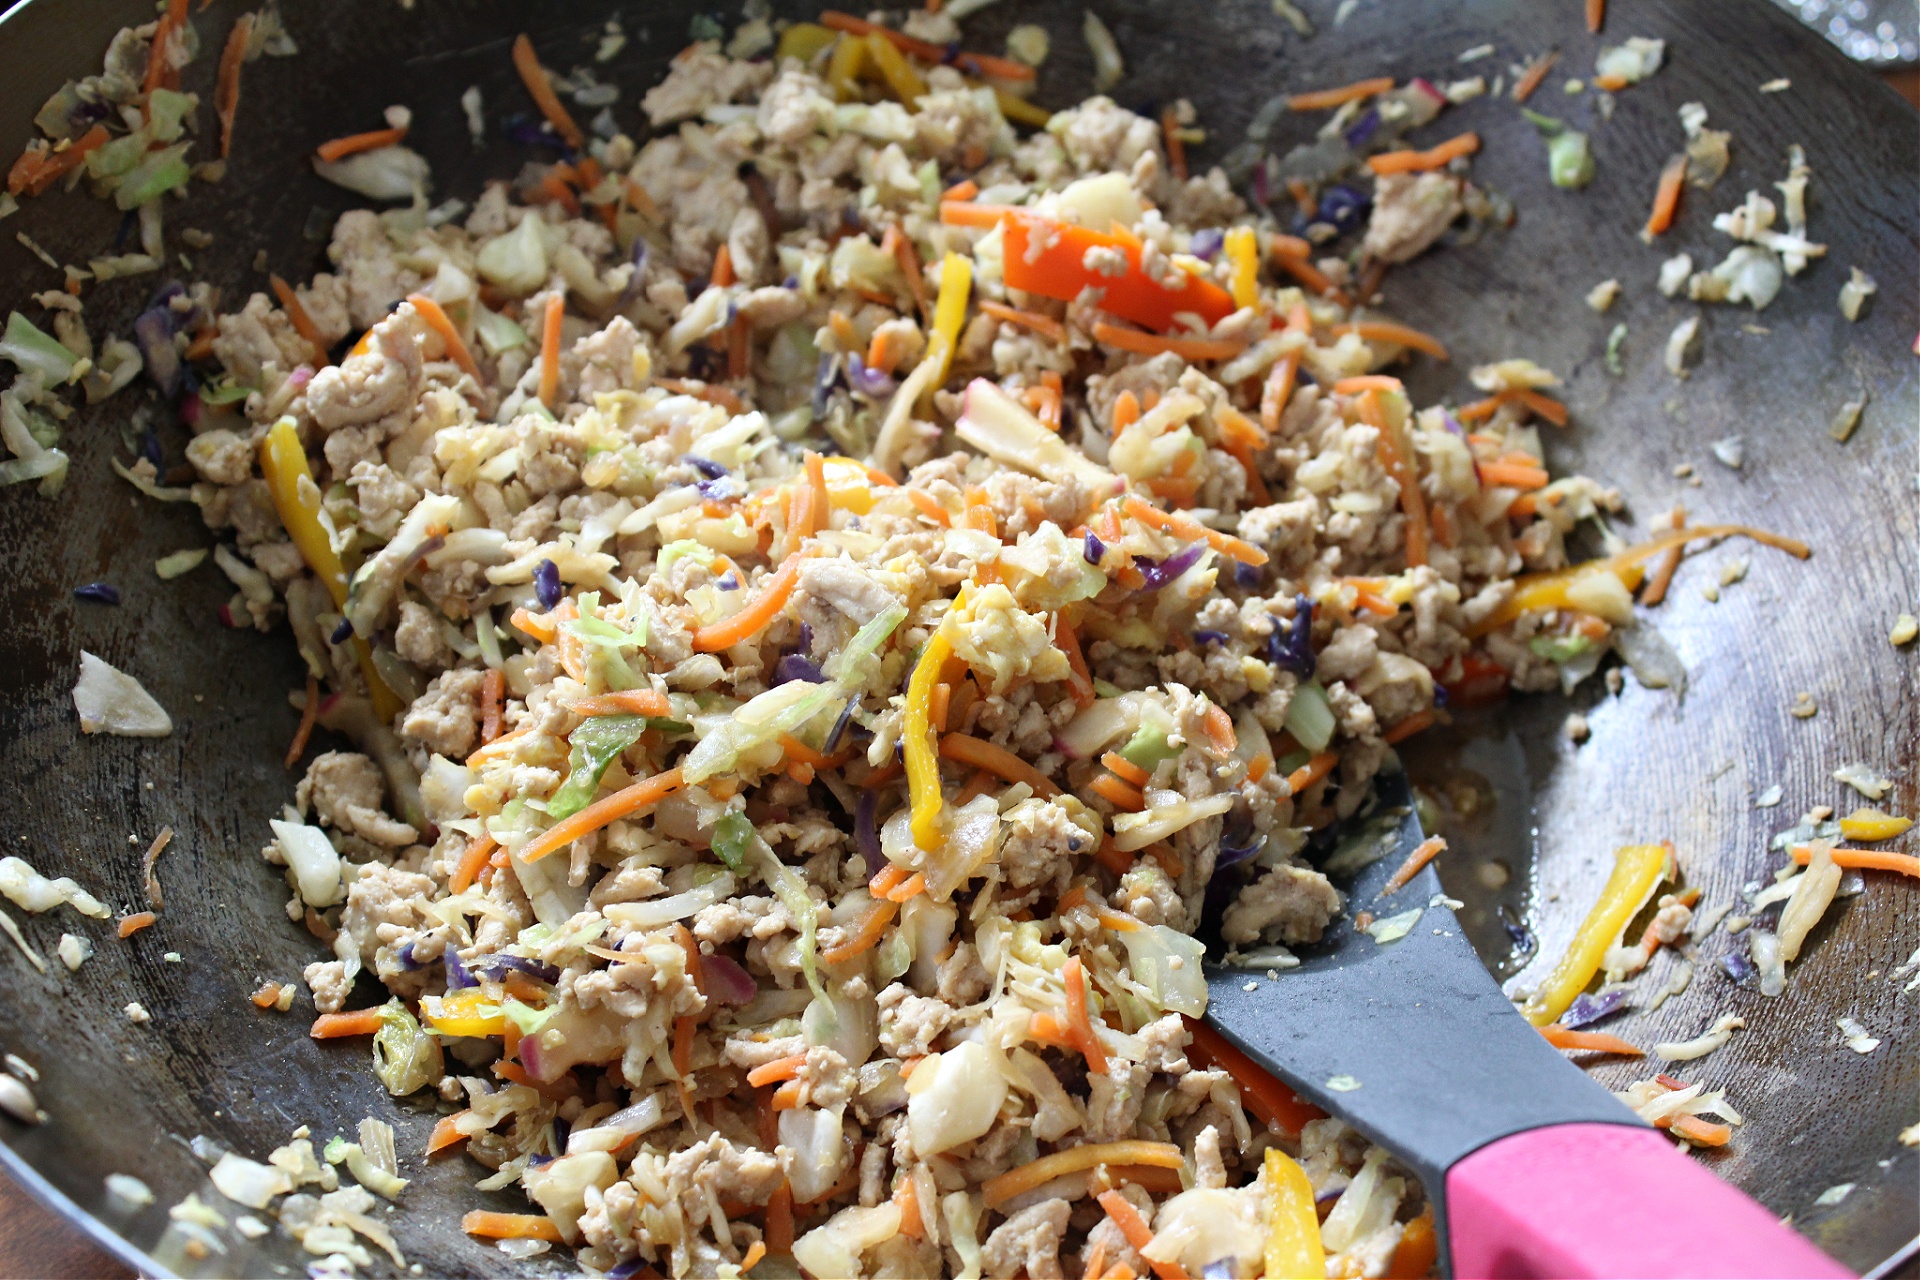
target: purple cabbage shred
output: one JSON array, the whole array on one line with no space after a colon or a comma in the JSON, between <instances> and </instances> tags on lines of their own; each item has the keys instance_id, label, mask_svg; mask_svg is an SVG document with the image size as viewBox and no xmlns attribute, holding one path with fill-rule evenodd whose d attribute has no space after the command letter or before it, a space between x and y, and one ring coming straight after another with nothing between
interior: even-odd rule
<instances>
[{"instance_id":1,"label":"purple cabbage shred","mask_svg":"<svg viewBox=\"0 0 1920 1280\"><path fill-rule=\"evenodd\" d=\"M1084 558L1088 563L1097 567L1103 559L1107 549L1104 543L1090 530L1085 537Z\"/></svg>"},{"instance_id":2,"label":"purple cabbage shred","mask_svg":"<svg viewBox=\"0 0 1920 1280\"><path fill-rule=\"evenodd\" d=\"M1323 193L1317 212L1318 220L1332 225L1341 232L1349 231L1355 227L1365 218L1371 207L1371 200L1359 191L1344 185L1333 185Z\"/></svg>"},{"instance_id":3,"label":"purple cabbage shred","mask_svg":"<svg viewBox=\"0 0 1920 1280\"><path fill-rule=\"evenodd\" d=\"M1571 1029L1587 1026L1604 1019L1622 1010L1626 1005L1626 992L1620 988L1602 993L1596 997L1583 992L1576 998L1559 1020L1562 1026Z\"/></svg>"},{"instance_id":4,"label":"purple cabbage shred","mask_svg":"<svg viewBox=\"0 0 1920 1280\"><path fill-rule=\"evenodd\" d=\"M892 394L898 384L890 375L867 366L858 354L849 353L846 358L848 383L852 389L871 398L877 399Z\"/></svg>"},{"instance_id":5,"label":"purple cabbage shred","mask_svg":"<svg viewBox=\"0 0 1920 1280\"><path fill-rule=\"evenodd\" d=\"M450 946L445 949L443 955L446 977L446 985L449 990L454 990L470 988L478 985L455 949Z\"/></svg>"},{"instance_id":6,"label":"purple cabbage shred","mask_svg":"<svg viewBox=\"0 0 1920 1280\"><path fill-rule=\"evenodd\" d=\"M486 977L497 980L504 978L508 971L517 971L528 977L548 984L557 983L562 973L556 966L534 959L503 953L494 953L480 959L471 966L472 970Z\"/></svg>"},{"instance_id":7,"label":"purple cabbage shred","mask_svg":"<svg viewBox=\"0 0 1920 1280\"><path fill-rule=\"evenodd\" d=\"M730 570L716 581L715 585L720 591L734 591L740 588L740 581L736 573Z\"/></svg>"},{"instance_id":8,"label":"purple cabbage shred","mask_svg":"<svg viewBox=\"0 0 1920 1280\"><path fill-rule=\"evenodd\" d=\"M797 680L816 684L825 682L825 676L818 664L800 653L784 654L777 662L771 683L776 686Z\"/></svg>"},{"instance_id":9,"label":"purple cabbage shred","mask_svg":"<svg viewBox=\"0 0 1920 1280\"><path fill-rule=\"evenodd\" d=\"M830 353L823 353L820 358L812 393L811 408L816 419L825 417L829 396L838 378L839 372L839 357Z\"/></svg>"},{"instance_id":10,"label":"purple cabbage shred","mask_svg":"<svg viewBox=\"0 0 1920 1280\"><path fill-rule=\"evenodd\" d=\"M1135 557L1134 563L1141 571L1145 581L1141 590L1152 591L1160 589L1183 574L1199 561L1206 549L1203 545L1194 544L1161 561L1156 562L1146 557Z\"/></svg>"},{"instance_id":11,"label":"purple cabbage shred","mask_svg":"<svg viewBox=\"0 0 1920 1280\"><path fill-rule=\"evenodd\" d=\"M1228 634L1220 631L1208 629L1198 629L1193 632L1193 639L1204 646L1216 645L1225 645L1229 640Z\"/></svg>"},{"instance_id":12,"label":"purple cabbage shred","mask_svg":"<svg viewBox=\"0 0 1920 1280\"><path fill-rule=\"evenodd\" d=\"M1731 980L1737 983L1745 983L1755 974L1755 967L1745 953L1734 951L1721 956L1719 962L1723 970Z\"/></svg>"},{"instance_id":13,"label":"purple cabbage shred","mask_svg":"<svg viewBox=\"0 0 1920 1280\"><path fill-rule=\"evenodd\" d=\"M856 847L864 859L869 875L876 875L887 866L877 831L877 792L870 790L862 792L856 804L855 817L855 834Z\"/></svg>"},{"instance_id":14,"label":"purple cabbage shred","mask_svg":"<svg viewBox=\"0 0 1920 1280\"><path fill-rule=\"evenodd\" d=\"M1351 126L1346 130L1345 137L1348 146L1359 150L1369 141L1377 130L1381 122L1380 114L1377 109L1369 109Z\"/></svg>"},{"instance_id":15,"label":"purple cabbage shred","mask_svg":"<svg viewBox=\"0 0 1920 1280\"><path fill-rule=\"evenodd\" d=\"M1211 262L1221 250L1224 242L1224 231L1219 228L1204 228L1192 233L1189 249L1191 255Z\"/></svg>"},{"instance_id":16,"label":"purple cabbage shred","mask_svg":"<svg viewBox=\"0 0 1920 1280\"><path fill-rule=\"evenodd\" d=\"M1260 585L1264 579L1264 571L1262 567L1240 562L1235 562L1234 578L1237 585L1251 587Z\"/></svg>"},{"instance_id":17,"label":"purple cabbage shred","mask_svg":"<svg viewBox=\"0 0 1920 1280\"><path fill-rule=\"evenodd\" d=\"M538 599L543 608L551 610L561 602L563 592L560 575L557 565L550 559L543 558L534 569L533 579Z\"/></svg>"},{"instance_id":18,"label":"purple cabbage shred","mask_svg":"<svg viewBox=\"0 0 1920 1280\"><path fill-rule=\"evenodd\" d=\"M105 582L91 582L75 589L74 596L80 600L111 605L121 604L121 594L117 588Z\"/></svg>"},{"instance_id":19,"label":"purple cabbage shred","mask_svg":"<svg viewBox=\"0 0 1920 1280\"><path fill-rule=\"evenodd\" d=\"M331 645L339 645L345 643L355 633L351 619L343 618L328 639Z\"/></svg>"},{"instance_id":20,"label":"purple cabbage shred","mask_svg":"<svg viewBox=\"0 0 1920 1280\"><path fill-rule=\"evenodd\" d=\"M716 480L728 474L728 469L715 461L690 453L683 456L681 460L696 469L704 477L709 480Z\"/></svg>"},{"instance_id":21,"label":"purple cabbage shred","mask_svg":"<svg viewBox=\"0 0 1920 1280\"><path fill-rule=\"evenodd\" d=\"M1297 594L1295 600L1295 612L1290 624L1273 615L1274 629L1268 637L1268 657L1275 665L1301 676L1310 676L1314 669L1314 656L1311 643L1311 635L1314 606L1305 594Z\"/></svg>"}]
</instances>

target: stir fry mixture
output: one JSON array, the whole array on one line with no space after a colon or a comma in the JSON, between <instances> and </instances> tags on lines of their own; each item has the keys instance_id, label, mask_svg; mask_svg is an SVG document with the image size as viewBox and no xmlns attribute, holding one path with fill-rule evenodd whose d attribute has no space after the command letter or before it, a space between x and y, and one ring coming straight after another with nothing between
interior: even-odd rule
<instances>
[{"instance_id":1,"label":"stir fry mixture","mask_svg":"<svg viewBox=\"0 0 1920 1280\"><path fill-rule=\"evenodd\" d=\"M1520 358L1473 369L1471 403L1416 406L1392 370L1446 348L1369 308L1384 269L1500 212L1470 181L1471 133L1416 149L1402 140L1450 101L1428 83L1369 82L1296 100L1292 109L1336 112L1337 171L1373 185L1294 236L1184 159L1191 110L1151 122L1099 96L1050 117L1024 98L1035 74L1025 62L946 52L952 20L916 14L924 39L835 14L735 43L696 42L642 100L651 140L578 127L525 36L513 54L560 158L488 187L472 206L427 204L428 161L404 146L408 117L319 148L322 174L397 208L340 216L323 273L223 309L205 284L167 289L138 337L85 362L20 318L7 340L48 375L8 393L9 423L83 376L103 395L141 369L188 392L191 476L164 476L148 455L121 470L151 497L198 504L236 588L230 625L289 626L310 669L291 765L319 725L355 745L314 755L264 854L287 871L290 912L335 952L307 969L320 1037L369 1035L387 1089L444 1103L428 1154L460 1145L538 1212L469 1214L467 1229L527 1253L562 1241L609 1275L1424 1275L1434 1262L1433 1218L1418 1184L1345 1126L1303 1105L1205 1025L1202 933L1270 979L1342 909L1308 845L1367 801L1370 781L1443 707L1592 672L1650 564L1724 528L1694 527L1570 568L1566 537L1619 498L1587 479L1549 477L1535 422L1565 423L1552 373ZM94 723L160 721L95 658ZM1614 938L1672 865L1656 845L1623 873ZM308 1246L347 1258L366 1214L339 1209ZM170 37L171 13L121 49L121 78ZM1543 991L1537 1021L1560 1018L1598 966ZM233 72L283 32L266 20L228 42ZM392 992L384 1006L346 1010L363 971ZM163 58L143 100L174 104ZM104 129L60 174L118 146ZM1359 274L1329 244L1351 232Z\"/></svg>"}]
</instances>

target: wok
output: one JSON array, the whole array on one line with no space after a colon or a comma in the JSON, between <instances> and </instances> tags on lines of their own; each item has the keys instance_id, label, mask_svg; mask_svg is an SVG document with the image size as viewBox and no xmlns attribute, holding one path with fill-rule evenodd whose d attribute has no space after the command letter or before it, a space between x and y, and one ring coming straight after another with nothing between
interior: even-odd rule
<instances>
[{"instance_id":1,"label":"wok","mask_svg":"<svg viewBox=\"0 0 1920 1280\"><path fill-rule=\"evenodd\" d=\"M1919 600L1914 497L1920 193L1914 111L1770 4L1614 2L1606 34L1666 37L1670 64L1591 126L1600 179L1579 194L1549 187L1543 145L1509 103L1481 100L1448 116L1487 139L1475 177L1517 199L1514 227L1395 270L1384 286L1391 310L1450 342L1454 364L1418 369L1415 399L1428 403L1479 360L1522 353L1564 373L1576 425L1547 439L1551 462L1621 487L1638 531L1678 499L1700 520L1751 521L1813 544L1806 565L1758 548L1730 548L1691 561L1656 620L1689 666L1689 691L1581 691L1594 736L1576 749L1557 736L1568 702L1529 697L1416 752L1416 773L1451 801L1455 847L1443 872L1498 972L1516 965L1493 911L1503 902L1529 917L1545 958L1563 948L1621 843L1670 838L1709 905L1765 873L1770 831L1807 806L1847 802L1830 771L1858 759L1898 778L1890 810L1917 807L1915 654L1886 642L1893 617ZM294 790L279 762L296 719L284 696L301 678L288 637L222 629L215 614L230 589L211 566L164 585L149 568L159 554L211 541L192 509L138 499L107 467L145 387L78 416L66 430L73 475L55 502L18 488L0 493L0 771L5 847L129 910L141 897L140 852L162 824L177 832L159 867L168 900L159 925L45 978L7 955L0 1046L35 1063L48 1124L6 1127L0 1157L14 1176L140 1269L251 1275L305 1268L290 1244L273 1236L195 1261L167 1231L166 1207L207 1183L193 1136L260 1157L303 1123L321 1139L377 1115L397 1125L401 1152L421 1151L432 1117L390 1100L366 1069L365 1047L309 1041L305 995L291 1014L260 1013L246 999L264 977L293 982L317 945L285 916L282 878L258 860L267 818ZM1751 1024L1695 1071L1750 1117L1716 1167L1857 1270L1889 1265L1917 1236L1920 1153L1896 1142L1920 1098L1913 1001L1887 974L1920 943L1920 898L1878 875L1823 923L1782 998L1767 1001L1717 971L1724 932L1702 946L1695 982L1652 1017L1614 1028L1641 1042L1690 1037L1728 1008ZM193 264L234 305L265 283L252 258L291 278L322 267L326 227L354 198L313 178L304 159L318 140L373 125L387 103L409 102L442 199L518 168L515 143L473 152L456 99L478 83L492 120L527 107L506 55L512 34L529 29L550 66L586 64L611 4L288 3L300 57L248 66L231 175L167 215L216 236ZM1301 0L1318 33L1304 41L1259 0L1200 6L1099 0L1128 60L1118 99L1136 108L1191 97L1219 156L1271 95L1385 73L1457 79L1560 46L1566 60L1532 105L1584 124L1588 103L1561 95L1561 75L1588 76L1595 48L1572 3L1364 3L1339 25L1332 0ZM1782 177L1790 142L1805 144L1813 170L1812 231L1831 251L1763 313L1708 308L1700 366L1682 383L1659 366L1664 336L1692 308L1654 294L1657 261L1678 248L1715 262L1728 247L1707 216ZM66 78L94 71L114 29L153 17L146 0L32 0L0 25L0 116L18 142L40 102ZM505 1273L513 1264L457 1229L461 1210L513 1198L472 1191L472 1166L406 1159L406 1209L391 1220L408 1258L435 1274ZM1660 163L1680 145L1675 108L1696 99L1735 134L1733 169L1712 193L1689 191L1680 223L1656 252L1636 240ZM81 739L69 697L82 646L139 676L176 718L168 740ZM968 21L970 45L994 50L1015 18L1047 24L1055 47L1039 97L1068 106L1092 83L1076 2L994 7ZM628 46L602 71L626 88L615 116L638 134L637 94L687 41L691 3L627 6ZM50 195L8 220L63 260L83 261L114 235L116 212L96 200ZM93 333L124 332L154 284L146 279L106 284L89 304ZM7 234L0 255L7 305L59 282ZM206 100L216 48L238 6L224 0L196 19L211 47L187 73ZM1881 285L1863 321L1848 326L1834 296L1853 263ZM108 1206L103 1176L137 1172L160 1198L132 1214ZM1827 438L1827 420L1863 387L1872 397L1860 432L1844 447ZM1866 1058L1841 1048L1834 1020L1849 1014L1887 1042ZM1698 590L1735 553L1752 571L1713 605ZM127 593L119 609L75 602L72 588L102 578ZM1608 276L1627 287L1613 312L1595 316L1580 298ZM23 922L43 953L76 921L56 913ZM1607 372L1601 348L1616 321L1629 324L1624 375ZM1747 445L1740 471L1712 461L1709 443L1737 433ZM1274 140L1284 151L1319 117L1282 118ZM1777 781L1787 788L1780 809L1755 809L1752 798ZM1489 40L1498 55L1466 69L1454 55ZM1595 1067L1616 1089L1651 1066ZM1850 1181L1856 1189L1830 1208L1813 1205L1822 1189ZM159 434L177 461L186 431L164 419ZM1786 713L1803 689L1820 707L1810 721ZM1497 895L1482 884L1493 859L1512 873ZM153 1015L143 1026L121 1014L137 998ZM1792 90L1761 96L1756 86L1781 76Z\"/></svg>"}]
</instances>

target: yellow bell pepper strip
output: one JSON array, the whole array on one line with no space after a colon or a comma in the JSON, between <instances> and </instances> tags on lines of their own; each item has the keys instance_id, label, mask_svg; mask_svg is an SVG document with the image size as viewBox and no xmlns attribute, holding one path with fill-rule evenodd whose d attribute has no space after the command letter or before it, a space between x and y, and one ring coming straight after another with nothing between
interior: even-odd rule
<instances>
[{"instance_id":1,"label":"yellow bell pepper strip","mask_svg":"<svg viewBox=\"0 0 1920 1280\"><path fill-rule=\"evenodd\" d=\"M1255 233L1251 227L1235 227L1225 234L1223 249L1231 266L1230 287L1235 305L1240 308L1256 307L1258 303L1258 251Z\"/></svg>"},{"instance_id":2,"label":"yellow bell pepper strip","mask_svg":"<svg viewBox=\"0 0 1920 1280\"><path fill-rule=\"evenodd\" d=\"M826 80L840 102L856 102L860 100L859 78L868 59L868 48L864 38L843 34L835 45L827 67Z\"/></svg>"},{"instance_id":3,"label":"yellow bell pepper strip","mask_svg":"<svg viewBox=\"0 0 1920 1280\"><path fill-rule=\"evenodd\" d=\"M837 33L816 23L801 22L788 27L782 34L776 50L776 61L788 58L795 58L803 62L810 62L815 55L835 42L838 37Z\"/></svg>"},{"instance_id":4,"label":"yellow bell pepper strip","mask_svg":"<svg viewBox=\"0 0 1920 1280\"><path fill-rule=\"evenodd\" d=\"M1305 1277L1322 1278L1327 1273L1313 1188L1300 1165L1277 1148L1268 1148L1265 1157L1265 1174L1272 1200L1262 1274L1270 1280L1300 1280Z\"/></svg>"},{"instance_id":5,"label":"yellow bell pepper strip","mask_svg":"<svg viewBox=\"0 0 1920 1280\"><path fill-rule=\"evenodd\" d=\"M1744 525L1703 525L1672 531L1609 557L1590 561L1551 573L1525 575L1515 581L1515 591L1507 603L1467 630L1468 638L1480 638L1527 612L1568 607L1567 589L1577 577L1591 572L1608 571L1615 573L1630 591L1636 588L1644 574L1643 562L1671 548L1690 542L1732 536L1743 536L1784 551L1800 559L1807 559L1812 552L1805 543Z\"/></svg>"},{"instance_id":6,"label":"yellow bell pepper strip","mask_svg":"<svg viewBox=\"0 0 1920 1280\"><path fill-rule=\"evenodd\" d=\"M865 35L868 58L880 73L888 89L910 109L927 91L926 83L898 49L877 31Z\"/></svg>"},{"instance_id":7,"label":"yellow bell pepper strip","mask_svg":"<svg viewBox=\"0 0 1920 1280\"><path fill-rule=\"evenodd\" d=\"M1660 883L1671 876L1673 869L1673 850L1670 844L1628 846L1617 851L1615 866L1598 899L1579 928L1568 950L1522 1011L1536 1027L1555 1023L1599 970L1610 947L1616 944L1631 921L1652 897Z\"/></svg>"},{"instance_id":8,"label":"yellow bell pepper strip","mask_svg":"<svg viewBox=\"0 0 1920 1280\"><path fill-rule=\"evenodd\" d=\"M1176 314L1192 313L1210 326L1234 311L1234 298L1216 284L1171 267L1170 277L1184 282L1182 287L1166 288L1140 268L1141 246L1133 237L1107 234L1016 210L1004 218L1004 273L1007 286L1069 302L1089 287L1103 291L1102 309L1110 314L1162 333L1174 327ZM1110 248L1124 255L1128 270L1118 276L1105 276L1087 268L1085 261L1089 249Z\"/></svg>"},{"instance_id":9,"label":"yellow bell pepper strip","mask_svg":"<svg viewBox=\"0 0 1920 1280\"><path fill-rule=\"evenodd\" d=\"M480 988L472 987L453 992L442 997L424 996L421 1000L422 1021L432 1030L443 1035L474 1038L504 1035L507 1025L506 1016L499 1006L488 1000Z\"/></svg>"},{"instance_id":10,"label":"yellow bell pepper strip","mask_svg":"<svg viewBox=\"0 0 1920 1280\"><path fill-rule=\"evenodd\" d=\"M282 524L310 570L325 585L337 608L345 608L349 578L319 518L320 495L292 417L282 417L262 440L260 450L261 469ZM404 707L380 677L364 639L355 635L352 641L358 665L367 683L376 714L387 723Z\"/></svg>"},{"instance_id":11,"label":"yellow bell pepper strip","mask_svg":"<svg viewBox=\"0 0 1920 1280\"><path fill-rule=\"evenodd\" d=\"M911 808L911 827L917 847L931 852L943 842L940 819L943 803L939 774L938 755L930 709L933 688L948 657L952 656L952 644L942 629L934 631L923 648L911 676L907 690L902 748Z\"/></svg>"},{"instance_id":12,"label":"yellow bell pepper strip","mask_svg":"<svg viewBox=\"0 0 1920 1280\"><path fill-rule=\"evenodd\" d=\"M1040 129L1046 129L1053 114L1042 107L995 85L993 92L1002 114L1008 121L1024 124ZM970 80L970 85L979 83Z\"/></svg>"},{"instance_id":13,"label":"yellow bell pepper strip","mask_svg":"<svg viewBox=\"0 0 1920 1280\"><path fill-rule=\"evenodd\" d=\"M937 376L933 378L931 385L936 388L943 384L951 366L951 362L965 318L972 282L972 262L968 257L949 251L942 260L940 285L934 308L933 341L937 344L934 349L940 359Z\"/></svg>"},{"instance_id":14,"label":"yellow bell pepper strip","mask_svg":"<svg viewBox=\"0 0 1920 1280\"><path fill-rule=\"evenodd\" d=\"M1847 840L1871 843L1894 838L1913 826L1913 819L1894 816L1873 808L1860 808L1840 820L1841 834Z\"/></svg>"}]
</instances>

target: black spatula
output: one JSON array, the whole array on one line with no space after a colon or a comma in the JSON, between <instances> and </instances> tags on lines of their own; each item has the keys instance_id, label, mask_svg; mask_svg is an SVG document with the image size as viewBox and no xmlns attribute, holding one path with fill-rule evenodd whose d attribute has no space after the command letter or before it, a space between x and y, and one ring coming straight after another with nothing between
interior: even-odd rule
<instances>
[{"instance_id":1,"label":"black spatula","mask_svg":"<svg viewBox=\"0 0 1920 1280\"><path fill-rule=\"evenodd\" d=\"M1430 865L1384 898L1383 885L1423 837L1403 774L1382 778L1378 805L1400 822L1381 839L1383 854L1342 884L1348 907L1321 943L1300 951L1300 965L1269 981L1263 971L1217 968L1209 972L1209 1021L1304 1097L1387 1148L1420 1177L1433 1202L1449 1273L1457 1276L1814 1277L1849 1274L1765 1209L1685 1155L1553 1048L1513 1007L1470 946ZM1362 909L1384 918L1420 906L1421 918L1401 940L1381 943L1351 923Z\"/></svg>"}]
</instances>

